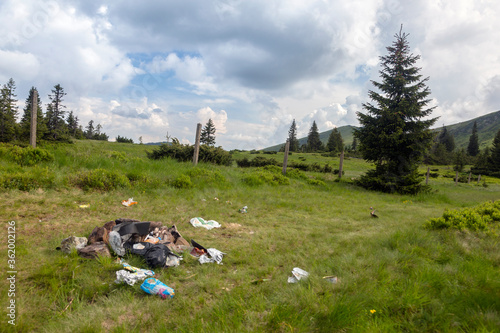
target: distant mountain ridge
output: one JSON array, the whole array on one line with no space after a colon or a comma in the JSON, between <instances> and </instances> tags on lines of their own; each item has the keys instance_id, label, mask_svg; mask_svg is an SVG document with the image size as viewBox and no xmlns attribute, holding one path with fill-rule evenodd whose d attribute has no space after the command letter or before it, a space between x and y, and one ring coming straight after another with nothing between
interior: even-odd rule
<instances>
[{"instance_id":1,"label":"distant mountain ridge","mask_svg":"<svg viewBox=\"0 0 500 333\"><path fill-rule=\"evenodd\" d=\"M491 146L496 133L500 130L500 111L496 111L470 120L451 125L445 126L449 133L453 135L455 142L456 148L467 148L473 125L475 121L477 122L478 138L480 150L488 146ZM353 130L357 127L350 125L345 125L347 126L337 127L342 136L345 146L350 146L353 141ZM330 134L333 130L329 130L324 132L319 133L321 141L326 145ZM280 149L285 143L280 144L262 149L264 151L279 151ZM307 137L298 138L300 146L307 143ZM431 129L436 132L442 131L442 126Z\"/></svg>"}]
</instances>

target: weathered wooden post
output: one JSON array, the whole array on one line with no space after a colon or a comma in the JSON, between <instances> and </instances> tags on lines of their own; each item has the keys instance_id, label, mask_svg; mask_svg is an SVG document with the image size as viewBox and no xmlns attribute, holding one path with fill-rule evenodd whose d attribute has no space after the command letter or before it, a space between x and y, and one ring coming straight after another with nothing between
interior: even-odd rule
<instances>
[{"instance_id":1,"label":"weathered wooden post","mask_svg":"<svg viewBox=\"0 0 500 333\"><path fill-rule=\"evenodd\" d=\"M471 178L471 171L470 171L468 179L468 184L470 184Z\"/></svg>"},{"instance_id":2,"label":"weathered wooden post","mask_svg":"<svg viewBox=\"0 0 500 333\"><path fill-rule=\"evenodd\" d=\"M285 146L284 158L282 171L283 175L286 175L286 171L288 158L289 150L290 143L288 139L287 140Z\"/></svg>"},{"instance_id":3,"label":"weathered wooden post","mask_svg":"<svg viewBox=\"0 0 500 333\"><path fill-rule=\"evenodd\" d=\"M343 168L344 155L344 151L342 151L340 155L339 170L339 180L342 176Z\"/></svg>"},{"instance_id":4,"label":"weathered wooden post","mask_svg":"<svg viewBox=\"0 0 500 333\"><path fill-rule=\"evenodd\" d=\"M430 172L430 167L428 167L426 175L426 185L428 185L429 178Z\"/></svg>"},{"instance_id":5,"label":"weathered wooden post","mask_svg":"<svg viewBox=\"0 0 500 333\"><path fill-rule=\"evenodd\" d=\"M202 124L200 123L197 124L195 143L194 149L193 164L196 165L198 164L198 160L200 144L200 140Z\"/></svg>"},{"instance_id":6,"label":"weathered wooden post","mask_svg":"<svg viewBox=\"0 0 500 333\"><path fill-rule=\"evenodd\" d=\"M38 100L37 91L33 89L32 104L30 130L30 145L34 148L36 148L36 139L37 133L36 135L37 125L37 109Z\"/></svg>"},{"instance_id":7,"label":"weathered wooden post","mask_svg":"<svg viewBox=\"0 0 500 333\"><path fill-rule=\"evenodd\" d=\"M481 177L480 173L478 176L477 184L479 184Z\"/></svg>"},{"instance_id":8,"label":"weathered wooden post","mask_svg":"<svg viewBox=\"0 0 500 333\"><path fill-rule=\"evenodd\" d=\"M459 184L458 183L458 173L459 175L458 169L456 172L455 185Z\"/></svg>"}]
</instances>

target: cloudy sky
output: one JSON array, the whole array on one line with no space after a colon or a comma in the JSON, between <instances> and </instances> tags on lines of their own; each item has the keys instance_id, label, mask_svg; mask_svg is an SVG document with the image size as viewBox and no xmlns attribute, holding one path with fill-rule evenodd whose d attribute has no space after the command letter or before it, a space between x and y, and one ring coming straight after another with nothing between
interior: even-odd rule
<instances>
[{"instance_id":1,"label":"cloudy sky","mask_svg":"<svg viewBox=\"0 0 500 333\"><path fill-rule=\"evenodd\" d=\"M154 0L146 1L124 0L107 1L69 0L2 0L0 7L0 85L13 78L16 83L16 93L22 110L31 86L37 87L45 109L53 85L61 84L67 94L63 104L77 115L84 128L91 119L100 124L112 141L118 135L146 142L164 141L167 134L185 143L193 143L197 123L205 124L210 117L216 125L216 145L228 149L258 149L284 142L293 119L297 121L299 137L306 136L314 119L321 133L336 126L357 125L356 111L362 111L361 103L368 102L367 91L373 89L370 80L379 80L379 56L384 55L402 24L413 53L421 55L421 74L428 77L435 110L432 116L440 116L436 126L448 125L500 110L500 2L496 0L417 0L409 1L387 0L246 0Z\"/></svg>"}]
</instances>

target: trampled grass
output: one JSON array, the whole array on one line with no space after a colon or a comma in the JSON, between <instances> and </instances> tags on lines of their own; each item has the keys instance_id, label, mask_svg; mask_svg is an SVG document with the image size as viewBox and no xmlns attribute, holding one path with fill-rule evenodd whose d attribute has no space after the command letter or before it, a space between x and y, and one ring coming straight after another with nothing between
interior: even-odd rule
<instances>
[{"instance_id":1,"label":"trampled grass","mask_svg":"<svg viewBox=\"0 0 500 333\"><path fill-rule=\"evenodd\" d=\"M345 176L337 183L337 175L308 172L289 178L289 185L250 184L243 181L246 176L259 174L255 168L244 169L201 164L196 167L171 160L151 161L144 156L148 146L84 141L75 144L48 148L55 156L55 161L42 163L54 176L51 185L28 191L3 188L0 215L4 221L16 221L16 302L17 308L16 326L10 326L3 315L2 331L33 332L264 332L496 332L500 326L500 251L498 236L450 230L433 231L423 228L426 219L441 216L444 210L473 206L486 201L499 199L500 187L495 180L486 178L487 187L475 183L455 185L452 179L440 176L429 180L434 192L415 196L392 195L366 191L353 185L351 179L363 173L369 166L360 159L345 159ZM158 279L175 289L175 298L168 300L145 294L139 287L114 284L119 266L113 259L90 260L81 258L75 253L67 255L55 250L62 239L71 235L88 236L93 228L121 217L175 224L184 237L227 253L221 265L201 263L186 253L179 267L155 270ZM130 186L105 192L79 189L71 181L76 174L98 168L119 172L130 180ZM197 216L218 221L223 227L209 231L192 227L188 220ZM338 167L338 159L306 154L291 154L292 158ZM310 272L309 279L291 285L286 280L295 266ZM35 167L19 168L7 161L1 161L2 173L29 172ZM193 186L176 188L175 181L181 175L187 176ZM129 256L125 259L134 266L146 267L141 257ZM120 202L131 197L138 205L123 207ZM369 213L373 205L379 219L371 218ZM337 283L329 282L324 276L337 276ZM2 306L10 300L2 291ZM275 154L270 156L282 161L283 155ZM249 207L246 214L238 212L244 206ZM7 285L4 277L1 283L3 291ZM238 156L255 156L238 152ZM7 256L5 243L1 251Z\"/></svg>"}]
</instances>

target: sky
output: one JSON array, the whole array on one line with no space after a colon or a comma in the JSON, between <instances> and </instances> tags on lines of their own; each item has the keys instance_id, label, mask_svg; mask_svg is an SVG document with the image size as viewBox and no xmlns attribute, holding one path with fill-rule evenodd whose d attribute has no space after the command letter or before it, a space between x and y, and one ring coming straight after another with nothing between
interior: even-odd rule
<instances>
[{"instance_id":1,"label":"sky","mask_svg":"<svg viewBox=\"0 0 500 333\"><path fill-rule=\"evenodd\" d=\"M431 91L432 117L439 117L435 127L453 124L500 110L500 2L496 0L415 0L409 1L387 0L301 0L150 0L146 1L124 0L105 1L71 0L2 0L0 6L0 84L6 84L11 77L15 82L20 115L31 87L37 87L45 111L53 86L60 84L66 93L63 104L78 117L83 128L91 120L100 125L112 142L118 135L138 141L141 136L144 143L166 141L167 135L187 144L194 143L197 123L205 125L210 118L216 126L216 145L227 149L260 149L284 142L295 118L299 137L306 137L314 120L320 132L347 125L359 126L355 112L365 112L361 104L369 102L368 91L375 89L370 80L380 81L379 57L385 55L402 25L413 54L422 56L417 64Z\"/></svg>"}]
</instances>

